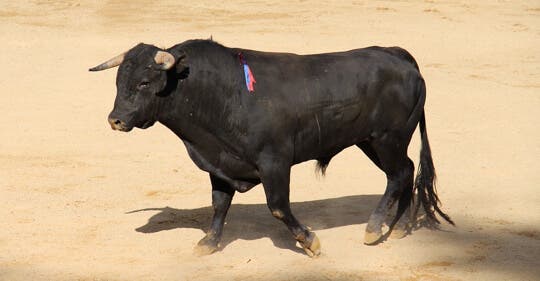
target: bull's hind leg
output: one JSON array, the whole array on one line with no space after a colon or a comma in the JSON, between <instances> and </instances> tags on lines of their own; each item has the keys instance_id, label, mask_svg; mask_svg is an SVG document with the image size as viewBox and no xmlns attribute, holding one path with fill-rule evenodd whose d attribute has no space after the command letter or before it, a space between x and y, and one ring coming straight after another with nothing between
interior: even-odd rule
<instances>
[{"instance_id":1,"label":"bull's hind leg","mask_svg":"<svg viewBox=\"0 0 540 281\"><path fill-rule=\"evenodd\" d=\"M384 238L382 231L382 227L389 212L395 202L399 200L398 211L395 218L389 227L391 232L396 225L398 227L395 232L402 233L405 229L407 218L402 216L409 207L412 193L413 185L414 165L407 155L408 140L404 140L398 137L392 137L387 133L383 138L362 143L358 145L366 154L379 168L385 172L387 179L387 186L385 192L377 206L370 216L365 234L365 244L371 245L381 242Z\"/></svg>"},{"instance_id":2,"label":"bull's hind leg","mask_svg":"<svg viewBox=\"0 0 540 281\"><path fill-rule=\"evenodd\" d=\"M265 164L260 169L262 183L266 194L267 204L273 216L283 222L288 228L295 238L301 245L307 254L312 257L320 255L320 243L316 235L298 221L294 216L290 208L289 196L290 170L290 165L286 164L281 164L274 159L265 161Z\"/></svg>"},{"instance_id":3,"label":"bull's hind leg","mask_svg":"<svg viewBox=\"0 0 540 281\"><path fill-rule=\"evenodd\" d=\"M226 215L230 206L235 190L226 182L210 174L210 176L212 187L212 204L214 212L210 228L205 237L199 241L195 249L196 254L201 255L207 255L213 253L218 249L221 238Z\"/></svg>"},{"instance_id":4,"label":"bull's hind leg","mask_svg":"<svg viewBox=\"0 0 540 281\"><path fill-rule=\"evenodd\" d=\"M391 229L390 238L396 239L400 239L406 236L410 232L411 228L411 218L412 212L411 208L412 206L413 186L406 186L402 192L401 196L400 196L397 210L396 215L391 224ZM414 170L414 165L411 160L411 164L413 165L413 172Z\"/></svg>"}]
</instances>

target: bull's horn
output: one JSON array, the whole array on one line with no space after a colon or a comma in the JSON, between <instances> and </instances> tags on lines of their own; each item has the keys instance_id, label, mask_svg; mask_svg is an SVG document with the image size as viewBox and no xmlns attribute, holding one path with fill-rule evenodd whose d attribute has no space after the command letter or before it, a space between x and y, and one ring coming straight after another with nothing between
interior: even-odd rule
<instances>
[{"instance_id":1,"label":"bull's horn","mask_svg":"<svg viewBox=\"0 0 540 281\"><path fill-rule=\"evenodd\" d=\"M123 53L119 55L97 66L89 69L89 71L99 71L107 69L118 66L119 65L123 62L125 55L125 53Z\"/></svg>"},{"instance_id":2,"label":"bull's horn","mask_svg":"<svg viewBox=\"0 0 540 281\"><path fill-rule=\"evenodd\" d=\"M173 55L171 53L164 51L157 51L156 55L155 55L154 59L157 64L161 65L161 69L166 70L170 69L175 63L175 59Z\"/></svg>"}]
</instances>

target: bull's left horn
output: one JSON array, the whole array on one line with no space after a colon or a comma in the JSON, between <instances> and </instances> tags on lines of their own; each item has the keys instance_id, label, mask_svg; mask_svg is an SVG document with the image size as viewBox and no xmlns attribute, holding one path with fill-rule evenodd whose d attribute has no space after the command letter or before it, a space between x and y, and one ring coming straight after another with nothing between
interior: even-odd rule
<instances>
[{"instance_id":1,"label":"bull's left horn","mask_svg":"<svg viewBox=\"0 0 540 281\"><path fill-rule=\"evenodd\" d=\"M161 69L166 70L170 69L175 63L175 59L173 55L171 53L164 51L157 51L156 55L155 55L154 59L157 64L161 65Z\"/></svg>"},{"instance_id":2,"label":"bull's left horn","mask_svg":"<svg viewBox=\"0 0 540 281\"><path fill-rule=\"evenodd\" d=\"M123 53L119 55L97 66L89 69L89 71L99 71L107 69L118 66L119 65L123 62L125 55L125 53Z\"/></svg>"}]
</instances>

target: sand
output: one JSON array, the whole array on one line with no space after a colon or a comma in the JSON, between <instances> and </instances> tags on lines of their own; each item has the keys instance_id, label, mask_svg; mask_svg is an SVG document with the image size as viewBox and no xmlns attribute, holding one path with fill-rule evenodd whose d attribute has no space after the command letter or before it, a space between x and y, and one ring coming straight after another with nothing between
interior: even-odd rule
<instances>
[{"instance_id":1,"label":"sand","mask_svg":"<svg viewBox=\"0 0 540 281\"><path fill-rule=\"evenodd\" d=\"M0 137L0 280L411 280L540 280L540 136L538 122L540 115L540 2L534 1L331 1L237 1L233 3L206 1L116 1L0 1L1 66ZM222 249L211 256L196 257L192 247L202 238L211 218L209 177L191 162L181 141L161 125L124 134L110 130L106 120L115 96L115 70L90 74L87 69L143 41L165 48L192 38L212 37L226 46L305 54L344 50L374 45L405 47L414 55L427 82L427 123L438 176L439 193L444 209L457 224L456 228L444 224L441 231L420 229L402 240L389 240L374 247L362 244L367 218L384 191L385 177L357 148L346 149L332 161L325 178L315 176L313 161L293 167L291 199L296 217L315 230L322 243L322 255L316 259L308 258L293 240L284 225L270 216L261 186L235 197L225 226ZM419 138L415 136L409 150L411 158L417 163Z\"/></svg>"}]
</instances>

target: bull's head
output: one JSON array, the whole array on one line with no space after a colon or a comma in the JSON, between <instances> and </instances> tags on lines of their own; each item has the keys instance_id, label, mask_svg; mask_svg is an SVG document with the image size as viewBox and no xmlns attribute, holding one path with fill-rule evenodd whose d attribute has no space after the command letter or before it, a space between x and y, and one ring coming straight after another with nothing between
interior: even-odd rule
<instances>
[{"instance_id":1,"label":"bull's head","mask_svg":"<svg viewBox=\"0 0 540 281\"><path fill-rule=\"evenodd\" d=\"M113 129L128 132L134 127L145 129L151 126L157 121L158 107L159 101L162 97L160 95L165 89L167 85L167 71L174 67L177 61L173 55L154 46L140 43L136 46L125 53L111 59L93 68L89 69L91 71L99 71L114 67L119 66L116 79L117 93L113 109L108 118L109 123Z\"/></svg>"}]
</instances>

